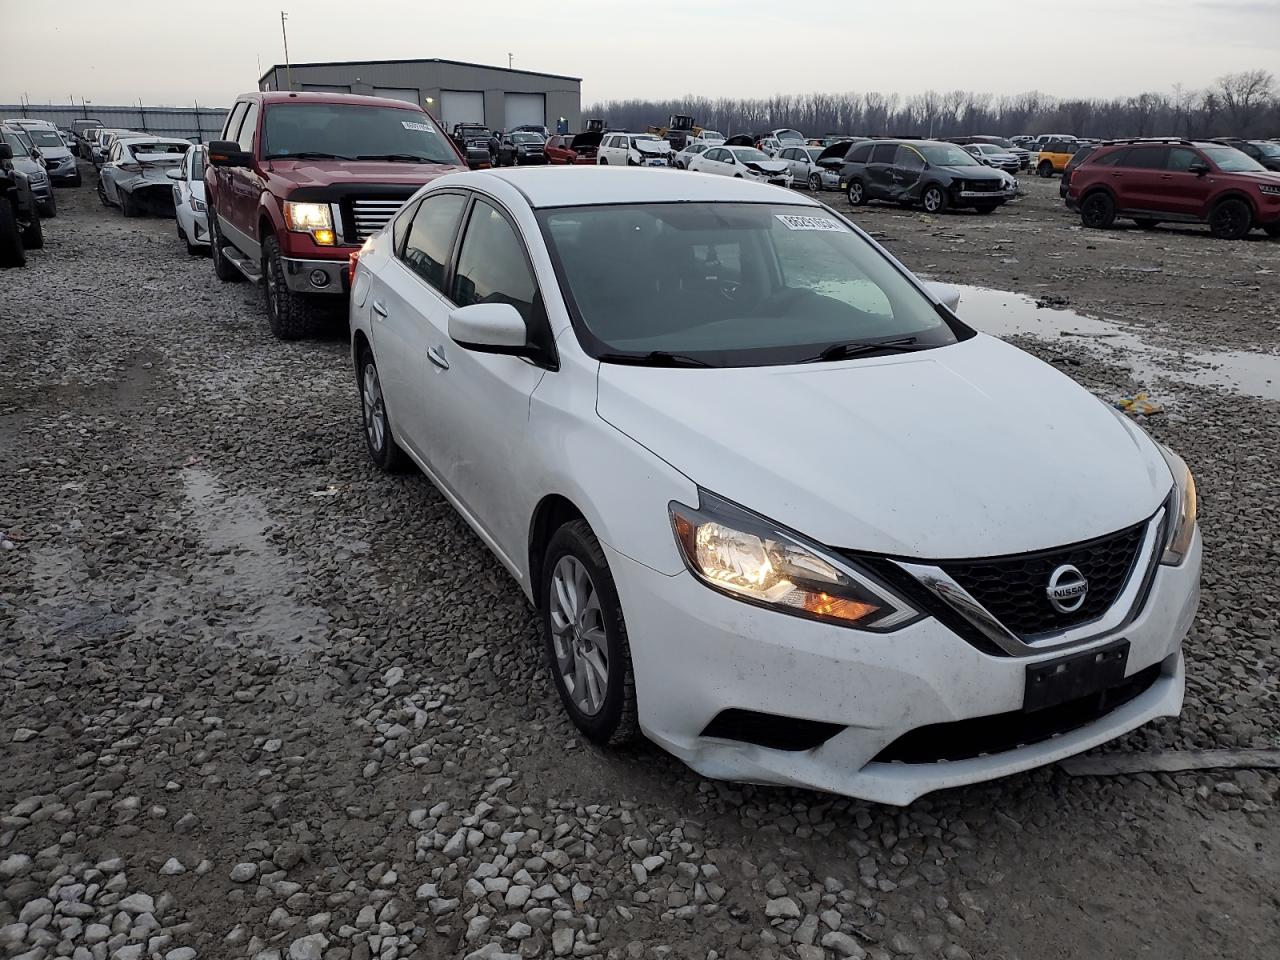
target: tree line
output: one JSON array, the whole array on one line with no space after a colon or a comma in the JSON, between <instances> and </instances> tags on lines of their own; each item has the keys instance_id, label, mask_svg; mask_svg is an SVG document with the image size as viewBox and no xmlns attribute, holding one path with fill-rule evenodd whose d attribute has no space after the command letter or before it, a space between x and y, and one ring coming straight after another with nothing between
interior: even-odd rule
<instances>
[{"instance_id":1,"label":"tree line","mask_svg":"<svg viewBox=\"0 0 1280 960\"><path fill-rule=\"evenodd\" d=\"M1247 137L1280 137L1280 95L1274 75L1262 68L1224 75L1206 89L1188 89L1177 83L1169 92L1144 92L1135 96L1106 99L1060 99L1038 91L999 96L962 90L928 91L910 96L877 92L834 94L779 95L759 99L686 97L668 100L616 99L587 106L583 116L603 118L612 129L643 130L650 125L665 125L670 114L690 114L700 126L726 133L759 133L776 128L796 128L810 136L837 134L866 135L910 135L944 137L978 134L1010 136L1019 134L1060 133L1083 137L1172 136L1199 138L1228 135Z\"/></svg>"}]
</instances>

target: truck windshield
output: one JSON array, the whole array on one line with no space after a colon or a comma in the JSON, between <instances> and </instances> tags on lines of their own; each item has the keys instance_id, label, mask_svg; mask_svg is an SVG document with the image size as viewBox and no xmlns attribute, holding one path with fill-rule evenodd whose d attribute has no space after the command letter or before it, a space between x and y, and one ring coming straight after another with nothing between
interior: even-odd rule
<instances>
[{"instance_id":1,"label":"truck windshield","mask_svg":"<svg viewBox=\"0 0 1280 960\"><path fill-rule=\"evenodd\" d=\"M335 103L288 103L267 105L264 123L263 158L332 157L340 159L393 158L428 163L455 164L459 162L455 152L426 115L406 109Z\"/></svg>"}]
</instances>

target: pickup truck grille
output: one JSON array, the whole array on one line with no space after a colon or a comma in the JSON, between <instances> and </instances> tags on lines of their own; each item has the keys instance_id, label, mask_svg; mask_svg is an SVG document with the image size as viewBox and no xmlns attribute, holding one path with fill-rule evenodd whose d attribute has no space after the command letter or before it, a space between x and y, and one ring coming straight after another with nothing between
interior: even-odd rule
<instances>
[{"instance_id":1,"label":"pickup truck grille","mask_svg":"<svg viewBox=\"0 0 1280 960\"><path fill-rule=\"evenodd\" d=\"M345 235L348 242L360 243L382 228L400 208L409 196L398 198L357 198L349 201L349 211Z\"/></svg>"}]
</instances>

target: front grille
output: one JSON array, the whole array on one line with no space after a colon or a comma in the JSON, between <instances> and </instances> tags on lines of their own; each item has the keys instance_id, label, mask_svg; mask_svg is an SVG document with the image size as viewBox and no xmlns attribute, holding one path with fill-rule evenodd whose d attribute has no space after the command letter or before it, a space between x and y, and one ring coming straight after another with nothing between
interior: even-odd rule
<instances>
[{"instance_id":1,"label":"front grille","mask_svg":"<svg viewBox=\"0 0 1280 960\"><path fill-rule=\"evenodd\" d=\"M1138 524L1121 532L1070 546L1040 552L972 561L943 562L941 567L1008 629L1023 638L1087 623L1101 616L1112 606L1123 589L1134 566L1145 531L1145 524ZM1075 566L1088 582L1088 591L1080 609L1063 615L1052 607L1046 592L1051 574L1061 565Z\"/></svg>"},{"instance_id":2,"label":"front grille","mask_svg":"<svg viewBox=\"0 0 1280 960\"><path fill-rule=\"evenodd\" d=\"M359 244L382 228L400 208L413 191L411 191L400 197L357 198L349 201L344 212L347 216L346 241Z\"/></svg>"},{"instance_id":3,"label":"front grille","mask_svg":"<svg viewBox=\"0 0 1280 960\"><path fill-rule=\"evenodd\" d=\"M1033 745L1086 726L1145 693L1160 677L1164 665L1157 663L1125 679L1113 687L1055 706L1029 713L1017 711L925 726L911 731L897 739L874 758L873 762L917 764L965 760Z\"/></svg>"},{"instance_id":4,"label":"front grille","mask_svg":"<svg viewBox=\"0 0 1280 960\"><path fill-rule=\"evenodd\" d=\"M981 180L967 181L964 187L965 191L987 191L998 192L1002 187L1001 181L985 180Z\"/></svg>"},{"instance_id":5,"label":"front grille","mask_svg":"<svg viewBox=\"0 0 1280 960\"><path fill-rule=\"evenodd\" d=\"M843 725L769 714L734 708L719 712L702 732L701 736L755 744L766 748L797 752L816 748L844 729Z\"/></svg>"}]
</instances>

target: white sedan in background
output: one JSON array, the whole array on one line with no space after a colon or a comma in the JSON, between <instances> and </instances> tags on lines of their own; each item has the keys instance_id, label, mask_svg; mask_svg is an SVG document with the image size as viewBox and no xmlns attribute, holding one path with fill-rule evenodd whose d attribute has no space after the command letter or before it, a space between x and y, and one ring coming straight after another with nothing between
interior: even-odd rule
<instances>
[{"instance_id":1,"label":"white sedan in background","mask_svg":"<svg viewBox=\"0 0 1280 960\"><path fill-rule=\"evenodd\" d=\"M739 146L717 146L709 149L691 160L688 166L689 170L758 181L786 187L792 186L793 178L786 161L773 159L755 147Z\"/></svg>"},{"instance_id":2,"label":"white sedan in background","mask_svg":"<svg viewBox=\"0 0 1280 960\"><path fill-rule=\"evenodd\" d=\"M167 177L174 181L173 194L178 237L185 243L189 254L207 252L210 242L203 174L206 154L205 145L193 145L184 155L181 167L167 170Z\"/></svg>"},{"instance_id":3,"label":"white sedan in background","mask_svg":"<svg viewBox=\"0 0 1280 960\"><path fill-rule=\"evenodd\" d=\"M690 139L683 148L674 155L673 165L680 169L688 169L692 160L709 149L712 145L699 140Z\"/></svg>"},{"instance_id":4,"label":"white sedan in background","mask_svg":"<svg viewBox=\"0 0 1280 960\"><path fill-rule=\"evenodd\" d=\"M576 168L469 172L441 177L419 191L354 257L349 322L367 455L385 471L416 462L483 540L536 609L552 681L570 720L594 743L622 743L642 733L708 777L805 786L890 804L1054 762L1181 709L1186 679L1181 644L1197 612L1201 551L1194 484L1184 461L1055 368L969 326L956 315L959 291L923 284L873 239L815 199L732 178L676 177L656 170Z\"/></svg>"}]
</instances>

